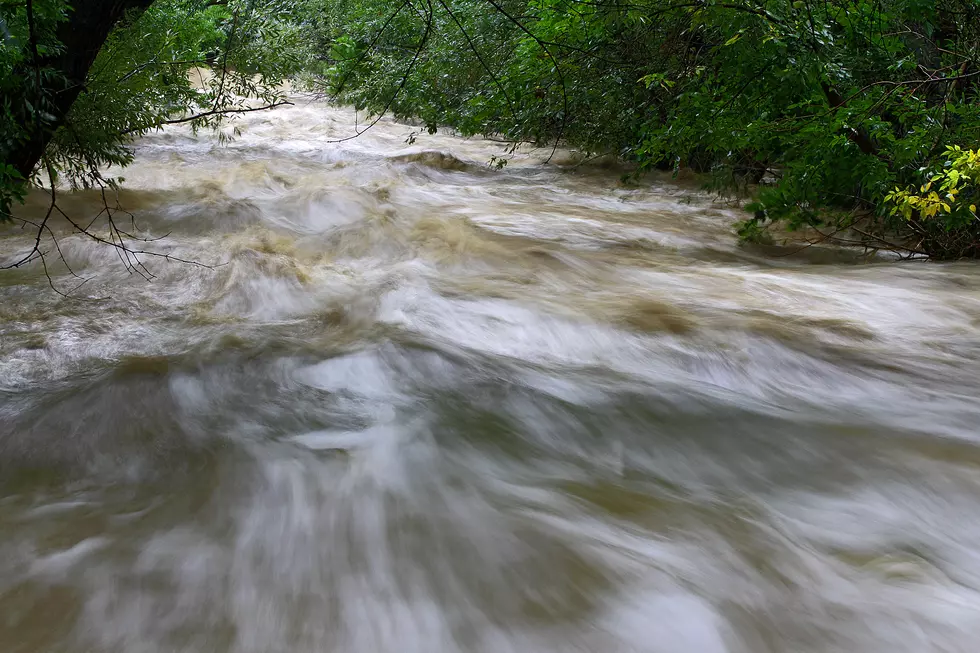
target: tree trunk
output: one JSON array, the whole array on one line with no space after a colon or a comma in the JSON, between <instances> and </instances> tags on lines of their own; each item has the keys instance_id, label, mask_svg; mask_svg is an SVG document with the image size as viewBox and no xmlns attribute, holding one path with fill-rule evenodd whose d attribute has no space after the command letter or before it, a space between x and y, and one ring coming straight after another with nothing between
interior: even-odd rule
<instances>
[{"instance_id":1,"label":"tree trunk","mask_svg":"<svg viewBox=\"0 0 980 653\"><path fill-rule=\"evenodd\" d=\"M149 7L154 0L75 0L67 20L57 27L57 37L63 47L60 52L50 56L32 57L28 65L33 69L52 68L62 77L53 81L54 86L45 89L49 95L49 103L45 108L55 119L46 121L38 128L30 129L28 138L12 147L7 153L7 160L25 179L29 179L39 163L50 140L59 127L63 125L72 106L80 94L85 91L85 83L88 72L113 28L130 10L141 11ZM28 13L33 11L32 3L28 2ZM36 56L36 42L31 44Z\"/></svg>"},{"instance_id":2,"label":"tree trunk","mask_svg":"<svg viewBox=\"0 0 980 653\"><path fill-rule=\"evenodd\" d=\"M855 143L864 154L878 155L878 149L876 144L871 137L867 130L862 127L857 129L853 128L849 128L845 130L845 134L849 140ZM821 86L831 108L835 109L843 106L846 101L837 90L825 82L821 82Z\"/></svg>"}]
</instances>

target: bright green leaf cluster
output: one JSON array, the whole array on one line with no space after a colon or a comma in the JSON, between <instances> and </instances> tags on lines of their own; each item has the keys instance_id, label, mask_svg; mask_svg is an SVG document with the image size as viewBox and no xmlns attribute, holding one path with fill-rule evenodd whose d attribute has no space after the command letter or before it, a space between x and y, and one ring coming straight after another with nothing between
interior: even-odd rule
<instances>
[{"instance_id":1,"label":"bright green leaf cluster","mask_svg":"<svg viewBox=\"0 0 980 653\"><path fill-rule=\"evenodd\" d=\"M917 190L896 188L888 193L883 200L891 206L891 212L909 221L914 219L941 220L947 228L953 229L967 225L974 221L980 222L977 212L977 205L980 201L980 151L962 148L957 145L946 148L945 160L939 169L929 171L925 182Z\"/></svg>"}]
</instances>

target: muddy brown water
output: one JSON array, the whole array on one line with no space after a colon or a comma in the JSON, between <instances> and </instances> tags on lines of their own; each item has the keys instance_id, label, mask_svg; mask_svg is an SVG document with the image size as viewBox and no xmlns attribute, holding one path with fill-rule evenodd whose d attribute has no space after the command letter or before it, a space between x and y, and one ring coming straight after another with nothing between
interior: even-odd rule
<instances>
[{"instance_id":1,"label":"muddy brown water","mask_svg":"<svg viewBox=\"0 0 980 653\"><path fill-rule=\"evenodd\" d=\"M486 166L500 144L423 134L407 145L412 128L384 120L357 140L331 143L355 129L351 110L302 103L235 121L232 142L173 128L140 141L120 198L157 251L208 264L212 269L148 258L152 282L128 273L114 252L53 223L66 260L85 283L67 300L52 292L39 264L0 274L0 651L15 652L402 653L472 652L827 653L975 652L980 641L980 271L975 265L856 263L847 257L768 257L736 247L730 230L737 215L693 190L655 179L623 188L616 171L524 149L501 171ZM9 225L0 233L0 261L15 261L29 240ZM65 209L80 217L99 211L99 196L82 192L63 196ZM79 282L51 254L48 266L56 286L68 290ZM25 216L44 211L41 195L32 198Z\"/></svg>"}]
</instances>

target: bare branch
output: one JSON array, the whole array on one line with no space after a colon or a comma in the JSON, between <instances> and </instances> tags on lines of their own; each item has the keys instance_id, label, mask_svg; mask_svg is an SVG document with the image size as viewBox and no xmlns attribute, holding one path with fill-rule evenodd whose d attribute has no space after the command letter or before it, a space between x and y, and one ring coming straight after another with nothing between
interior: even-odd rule
<instances>
[{"instance_id":1,"label":"bare branch","mask_svg":"<svg viewBox=\"0 0 980 653\"><path fill-rule=\"evenodd\" d=\"M222 115L235 115L253 112L269 110L282 106L290 105L294 104L290 101L282 100L265 106L248 108L235 108L211 110L183 118L161 121L153 124L140 127L132 128L122 131L121 134L126 135L137 133L141 133L153 129L158 129L165 125L182 124L208 117Z\"/></svg>"}]
</instances>

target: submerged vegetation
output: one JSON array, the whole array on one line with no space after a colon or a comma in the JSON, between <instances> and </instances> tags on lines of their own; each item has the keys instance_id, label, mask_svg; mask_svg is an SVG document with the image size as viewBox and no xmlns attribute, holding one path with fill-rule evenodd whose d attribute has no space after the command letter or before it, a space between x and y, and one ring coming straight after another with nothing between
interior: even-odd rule
<instances>
[{"instance_id":1,"label":"submerged vegetation","mask_svg":"<svg viewBox=\"0 0 980 653\"><path fill-rule=\"evenodd\" d=\"M774 226L822 239L942 259L980 256L980 154L980 6L972 0L233 0L219 2L131 0L119 15L99 14L106 36L80 43L76 33L82 12L99 12L103 1L3 2L0 56L1 207L5 211L23 195L26 180L62 176L74 185L111 185L102 170L129 162L131 138L175 120L208 126L225 115L283 103L281 81L295 76L321 92L370 112L420 120L431 132L442 127L553 147L563 141L596 154L614 154L635 164L638 175L650 169L689 169L710 175L712 187L724 192L752 190L739 234L746 240L764 240ZM195 85L187 72L203 66L214 73ZM78 73L79 52L91 53L90 65Z\"/></svg>"}]
</instances>

